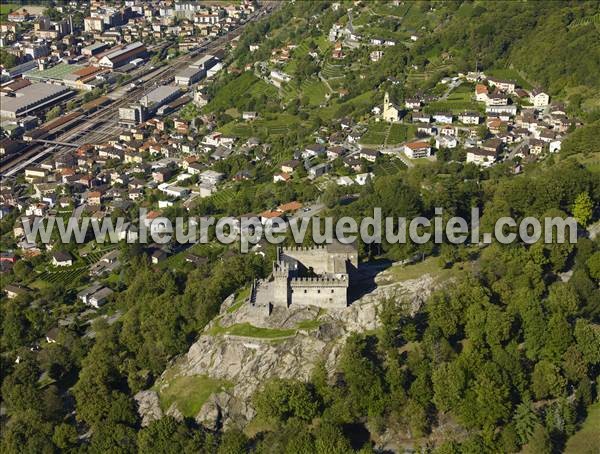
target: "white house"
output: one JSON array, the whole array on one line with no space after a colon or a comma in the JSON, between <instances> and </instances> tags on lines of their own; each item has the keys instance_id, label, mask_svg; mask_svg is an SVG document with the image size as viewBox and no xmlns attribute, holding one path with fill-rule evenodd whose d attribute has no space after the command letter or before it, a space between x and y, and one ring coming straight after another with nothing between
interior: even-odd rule
<instances>
[{"instance_id":1,"label":"white house","mask_svg":"<svg viewBox=\"0 0 600 454\"><path fill-rule=\"evenodd\" d=\"M290 81L291 81L292 77L287 74L283 72L275 70L273 70L270 74L271 79L274 85L278 87L281 87L282 83L286 83Z\"/></svg>"},{"instance_id":2,"label":"white house","mask_svg":"<svg viewBox=\"0 0 600 454\"><path fill-rule=\"evenodd\" d=\"M549 143L549 152L552 153L560 152L562 144L562 139L556 139L558 140L554 140Z\"/></svg>"},{"instance_id":3,"label":"white house","mask_svg":"<svg viewBox=\"0 0 600 454\"><path fill-rule=\"evenodd\" d=\"M478 113L470 112L464 112L458 115L458 119L461 123L465 124L469 124L476 125L480 123L480 117Z\"/></svg>"},{"instance_id":4,"label":"white house","mask_svg":"<svg viewBox=\"0 0 600 454\"><path fill-rule=\"evenodd\" d=\"M476 84L475 91L475 95L476 101L483 102L487 102L488 98L488 88L483 84Z\"/></svg>"},{"instance_id":5,"label":"white house","mask_svg":"<svg viewBox=\"0 0 600 454\"><path fill-rule=\"evenodd\" d=\"M67 252L63 252L57 251L52 254L52 264L55 266L71 266L73 263L73 259L71 255Z\"/></svg>"},{"instance_id":6,"label":"white house","mask_svg":"<svg viewBox=\"0 0 600 454\"><path fill-rule=\"evenodd\" d=\"M409 143L404 146L404 151L409 158L413 159L418 158L427 157L431 155L431 147L428 142L420 141Z\"/></svg>"},{"instance_id":7,"label":"white house","mask_svg":"<svg viewBox=\"0 0 600 454\"><path fill-rule=\"evenodd\" d=\"M434 121L440 123L452 123L453 121L453 115L450 113L434 113L433 116Z\"/></svg>"},{"instance_id":8,"label":"white house","mask_svg":"<svg viewBox=\"0 0 600 454\"><path fill-rule=\"evenodd\" d=\"M477 147L467 149L466 162L469 163L473 163L479 166L488 167L492 165L496 160L497 156L496 152L482 149Z\"/></svg>"},{"instance_id":9,"label":"white house","mask_svg":"<svg viewBox=\"0 0 600 454\"><path fill-rule=\"evenodd\" d=\"M458 143L456 137L451 136L447 136L443 135L445 136L440 136L436 137L436 143L435 145L437 149L446 148L452 149L457 147Z\"/></svg>"},{"instance_id":10,"label":"white house","mask_svg":"<svg viewBox=\"0 0 600 454\"><path fill-rule=\"evenodd\" d=\"M421 99L413 98L411 99L406 99L405 102L405 107L408 109L419 109L422 105Z\"/></svg>"},{"instance_id":11,"label":"white house","mask_svg":"<svg viewBox=\"0 0 600 454\"><path fill-rule=\"evenodd\" d=\"M490 86L495 87L504 92L512 94L515 92L516 85L514 81L504 80L502 80L490 77L487 80Z\"/></svg>"},{"instance_id":12,"label":"white house","mask_svg":"<svg viewBox=\"0 0 600 454\"><path fill-rule=\"evenodd\" d=\"M538 89L534 89L530 94L530 101L534 107L539 108L543 108L549 105L550 98L548 94Z\"/></svg>"},{"instance_id":13,"label":"white house","mask_svg":"<svg viewBox=\"0 0 600 454\"><path fill-rule=\"evenodd\" d=\"M495 105L486 107L486 113L489 114L499 114L504 113L508 114L512 116L515 116L517 112L517 106L513 104L509 104L511 105Z\"/></svg>"},{"instance_id":14,"label":"white house","mask_svg":"<svg viewBox=\"0 0 600 454\"><path fill-rule=\"evenodd\" d=\"M422 112L417 112L412 114L412 121L415 123L430 123L431 121L431 116Z\"/></svg>"}]
</instances>

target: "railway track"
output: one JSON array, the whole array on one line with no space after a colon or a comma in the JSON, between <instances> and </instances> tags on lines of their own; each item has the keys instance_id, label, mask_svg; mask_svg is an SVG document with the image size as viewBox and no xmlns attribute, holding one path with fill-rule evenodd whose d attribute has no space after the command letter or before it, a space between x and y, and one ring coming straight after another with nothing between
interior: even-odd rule
<instances>
[{"instance_id":1,"label":"railway track","mask_svg":"<svg viewBox=\"0 0 600 454\"><path fill-rule=\"evenodd\" d=\"M203 55L221 49L231 41L240 35L244 29L254 19L263 17L271 13L281 5L277 2L267 2L263 8L248 18L246 22L224 35L220 36L189 53L178 58L171 64L158 69L142 77L142 84L119 99L107 106L87 115L83 122L58 135L53 139L57 142L69 142L73 140L80 145L87 143L99 143L116 136L121 129L118 125L118 109L139 100L142 94L166 78L174 77L177 72L189 65L191 61L199 58ZM5 179L10 178L31 164L46 159L51 155L55 155L63 151L65 147L54 146L48 147L41 145L31 145L18 155L0 164L0 178Z\"/></svg>"}]
</instances>

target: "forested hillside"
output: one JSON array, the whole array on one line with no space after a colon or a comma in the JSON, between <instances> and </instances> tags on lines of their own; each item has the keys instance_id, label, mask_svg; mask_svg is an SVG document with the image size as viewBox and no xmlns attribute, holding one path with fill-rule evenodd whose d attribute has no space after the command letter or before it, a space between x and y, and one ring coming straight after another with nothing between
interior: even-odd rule
<instances>
[{"instance_id":1,"label":"forested hillside","mask_svg":"<svg viewBox=\"0 0 600 454\"><path fill-rule=\"evenodd\" d=\"M519 71L531 84L545 87L554 95L561 95L577 108L582 107L588 111L600 108L600 45L599 32L600 5L594 1L532 2L493 1L489 2L446 2L440 8L447 8L445 23L440 24L438 30L416 46L425 53L431 52L431 46L450 52L459 68L465 70L473 70L477 62L479 69L485 70L501 67L512 67Z\"/></svg>"}]
</instances>

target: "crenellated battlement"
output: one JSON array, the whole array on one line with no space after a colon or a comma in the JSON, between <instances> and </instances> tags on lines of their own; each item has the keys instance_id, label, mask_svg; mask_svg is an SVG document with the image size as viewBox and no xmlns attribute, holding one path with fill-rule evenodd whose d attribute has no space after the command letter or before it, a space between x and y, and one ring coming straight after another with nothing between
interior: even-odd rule
<instances>
[{"instance_id":1,"label":"crenellated battlement","mask_svg":"<svg viewBox=\"0 0 600 454\"><path fill-rule=\"evenodd\" d=\"M349 284L348 280L343 278L329 277L302 277L298 278L294 278L290 279L290 285L292 288L301 287L320 287L324 288L337 287L347 287Z\"/></svg>"},{"instance_id":2,"label":"crenellated battlement","mask_svg":"<svg viewBox=\"0 0 600 454\"><path fill-rule=\"evenodd\" d=\"M346 307L348 303L348 292L352 270L358 266L358 253L355 245L346 245L334 243L314 246L303 246L279 247L273 265L272 273L267 285L258 287L256 299L265 303L270 307L290 307L290 305L306 305L330 308L335 307ZM303 274L312 275L312 277L299 277Z\"/></svg>"},{"instance_id":3,"label":"crenellated battlement","mask_svg":"<svg viewBox=\"0 0 600 454\"><path fill-rule=\"evenodd\" d=\"M324 245L317 245L315 246L298 246L282 247L281 250L282 253L293 252L313 252L326 251L328 246Z\"/></svg>"}]
</instances>

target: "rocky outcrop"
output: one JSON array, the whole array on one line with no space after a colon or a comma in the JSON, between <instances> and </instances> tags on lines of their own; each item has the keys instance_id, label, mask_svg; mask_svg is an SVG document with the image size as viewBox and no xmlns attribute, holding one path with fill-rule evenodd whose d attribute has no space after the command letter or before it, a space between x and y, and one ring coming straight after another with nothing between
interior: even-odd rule
<instances>
[{"instance_id":1,"label":"rocky outcrop","mask_svg":"<svg viewBox=\"0 0 600 454\"><path fill-rule=\"evenodd\" d=\"M177 406L178 405L174 402L173 402L166 412L166 415L172 417L178 421L183 421L184 417L183 415Z\"/></svg>"},{"instance_id":2,"label":"rocky outcrop","mask_svg":"<svg viewBox=\"0 0 600 454\"><path fill-rule=\"evenodd\" d=\"M157 420L164 416L159 404L159 398L156 392L151 390L145 390L137 393L134 398L138 406L138 411L142 419L142 426L144 427L150 424L152 421Z\"/></svg>"},{"instance_id":3,"label":"rocky outcrop","mask_svg":"<svg viewBox=\"0 0 600 454\"><path fill-rule=\"evenodd\" d=\"M379 286L347 308L324 310L314 307L276 308L270 315L246 303L233 311L234 298L230 297L224 303L218 318L212 321L186 354L177 359L164 375L172 377L179 375L202 375L233 383L233 388L214 394L204 403L196 417L197 421L211 429L233 426L243 427L255 414L251 401L252 396L265 382L274 377L308 380L316 363L322 361L332 375L336 368L341 350L347 337L353 333L371 331L378 328L377 308L383 298L402 299L408 303L407 311L411 313L417 312L424 300L436 286L435 281L427 275L419 279L391 284L382 279ZM275 339L235 336L227 334L209 334L224 331L216 328L225 328L241 324L250 324L257 327L275 329L295 329L295 334ZM173 414L172 408L166 414Z\"/></svg>"}]
</instances>

